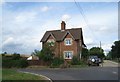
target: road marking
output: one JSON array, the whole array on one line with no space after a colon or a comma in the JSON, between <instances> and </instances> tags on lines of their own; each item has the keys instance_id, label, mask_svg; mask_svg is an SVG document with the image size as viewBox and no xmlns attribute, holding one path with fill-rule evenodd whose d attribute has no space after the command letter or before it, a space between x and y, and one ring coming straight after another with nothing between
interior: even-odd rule
<instances>
[{"instance_id":1,"label":"road marking","mask_svg":"<svg viewBox=\"0 0 120 82\"><path fill-rule=\"evenodd\" d=\"M114 71L111 73L116 74L118 73Z\"/></svg>"}]
</instances>

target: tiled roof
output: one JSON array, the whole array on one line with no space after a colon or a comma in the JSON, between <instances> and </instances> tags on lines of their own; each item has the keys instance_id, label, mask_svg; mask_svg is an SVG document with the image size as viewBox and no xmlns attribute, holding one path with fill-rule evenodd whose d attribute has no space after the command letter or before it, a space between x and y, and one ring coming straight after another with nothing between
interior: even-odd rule
<instances>
[{"instance_id":1,"label":"tiled roof","mask_svg":"<svg viewBox=\"0 0 120 82\"><path fill-rule=\"evenodd\" d=\"M58 30L46 31L46 32L41 40L41 42L45 42L52 33L52 37L53 35L55 39L57 41L63 41L64 40L64 36L68 33L70 33L74 40L82 40L83 44L84 44L82 30L82 28L76 28L72 29L65 29L64 31L62 30Z\"/></svg>"}]
</instances>

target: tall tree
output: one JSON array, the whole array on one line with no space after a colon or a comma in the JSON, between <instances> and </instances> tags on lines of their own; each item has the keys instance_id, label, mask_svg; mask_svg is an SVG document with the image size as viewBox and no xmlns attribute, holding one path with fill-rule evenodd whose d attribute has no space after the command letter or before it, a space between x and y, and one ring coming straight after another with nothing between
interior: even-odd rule
<instances>
[{"instance_id":1,"label":"tall tree","mask_svg":"<svg viewBox=\"0 0 120 82\"><path fill-rule=\"evenodd\" d=\"M89 51L90 56L91 55L95 55L99 57L100 58L101 58L105 57L104 52L104 50L98 47L92 47Z\"/></svg>"},{"instance_id":2,"label":"tall tree","mask_svg":"<svg viewBox=\"0 0 120 82\"><path fill-rule=\"evenodd\" d=\"M82 57L83 59L87 59L88 54L89 56L88 49L86 48L82 48Z\"/></svg>"},{"instance_id":3,"label":"tall tree","mask_svg":"<svg viewBox=\"0 0 120 82\"><path fill-rule=\"evenodd\" d=\"M112 44L112 46L111 49L112 47L111 52L112 58L120 58L120 39L119 41L115 41L114 44L113 46Z\"/></svg>"},{"instance_id":4,"label":"tall tree","mask_svg":"<svg viewBox=\"0 0 120 82\"><path fill-rule=\"evenodd\" d=\"M41 59L45 61L51 61L53 58L54 54L53 51L54 53L54 48L52 48L52 47L49 43L45 43L47 44L44 44L44 46L42 50L40 51L38 50L34 50L34 53L33 51L31 55L35 55L39 57Z\"/></svg>"}]
</instances>

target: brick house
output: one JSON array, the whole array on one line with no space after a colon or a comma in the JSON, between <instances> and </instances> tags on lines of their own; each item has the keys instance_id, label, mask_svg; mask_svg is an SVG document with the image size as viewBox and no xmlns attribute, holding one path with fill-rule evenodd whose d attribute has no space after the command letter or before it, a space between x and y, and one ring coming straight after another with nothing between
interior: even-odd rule
<instances>
[{"instance_id":1,"label":"brick house","mask_svg":"<svg viewBox=\"0 0 120 82\"><path fill-rule=\"evenodd\" d=\"M64 21L62 21L61 26L61 30L57 30L47 31L46 32L42 38L40 42L42 42L42 46L46 45L44 44L48 42L51 43L51 42L55 44L51 46L55 47L54 53L55 55L55 57L64 57L62 58L69 60L70 58L71 60L73 56L78 56L76 57L81 58L82 47L86 47L86 45L84 43L82 31L82 28L66 29L66 25Z\"/></svg>"}]
</instances>

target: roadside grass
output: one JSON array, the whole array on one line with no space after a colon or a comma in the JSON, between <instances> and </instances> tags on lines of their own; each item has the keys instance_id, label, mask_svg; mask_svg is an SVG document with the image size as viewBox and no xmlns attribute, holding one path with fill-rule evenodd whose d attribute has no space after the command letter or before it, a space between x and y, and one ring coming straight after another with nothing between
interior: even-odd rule
<instances>
[{"instance_id":1,"label":"roadside grass","mask_svg":"<svg viewBox=\"0 0 120 82\"><path fill-rule=\"evenodd\" d=\"M42 80L42 82L49 82L43 77L39 76L26 73L17 72L15 69L2 69L2 80Z\"/></svg>"}]
</instances>

